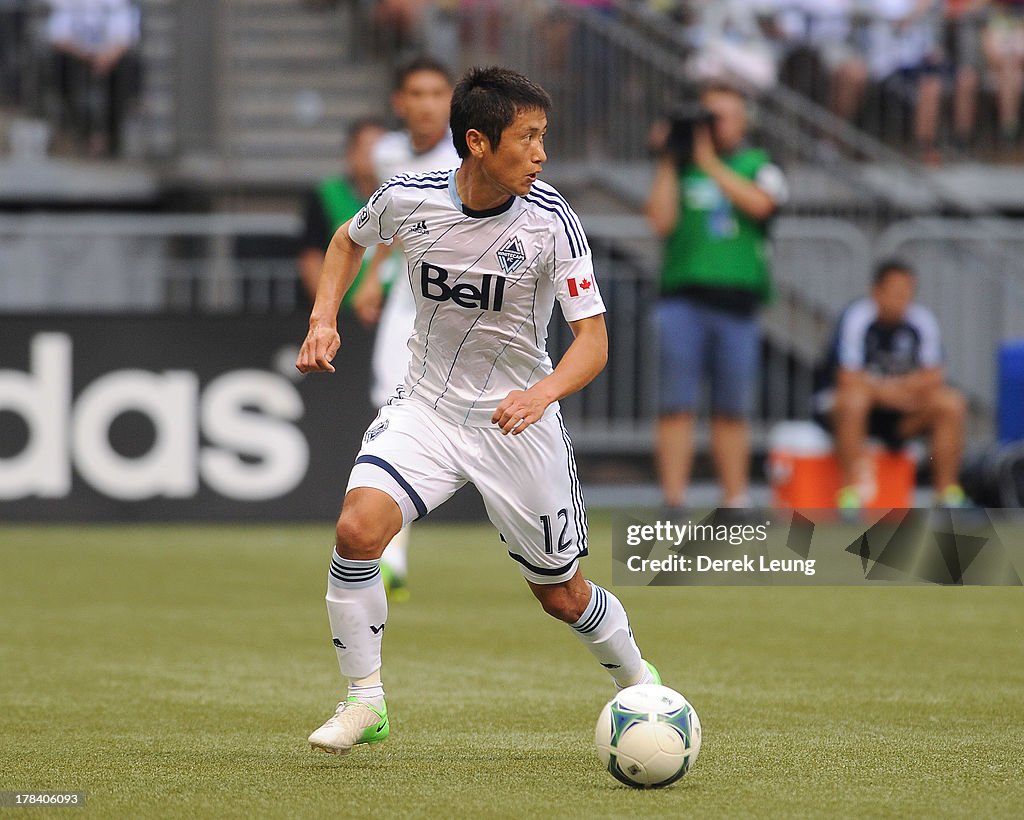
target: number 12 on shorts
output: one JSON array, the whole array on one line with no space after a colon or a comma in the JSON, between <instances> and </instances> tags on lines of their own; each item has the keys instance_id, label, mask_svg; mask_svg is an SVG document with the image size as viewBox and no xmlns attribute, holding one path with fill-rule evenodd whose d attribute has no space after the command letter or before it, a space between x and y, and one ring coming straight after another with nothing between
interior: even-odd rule
<instances>
[{"instance_id":1,"label":"number 12 on shorts","mask_svg":"<svg viewBox=\"0 0 1024 820\"><path fill-rule=\"evenodd\" d=\"M557 518L561 520L561 528L558 537L557 552L563 552L571 546L571 543L567 536L568 520L568 512L567 508L562 508L557 513ZM555 550L553 544L552 535L551 516L547 515L539 515L543 527L545 543L545 554L553 554Z\"/></svg>"}]
</instances>

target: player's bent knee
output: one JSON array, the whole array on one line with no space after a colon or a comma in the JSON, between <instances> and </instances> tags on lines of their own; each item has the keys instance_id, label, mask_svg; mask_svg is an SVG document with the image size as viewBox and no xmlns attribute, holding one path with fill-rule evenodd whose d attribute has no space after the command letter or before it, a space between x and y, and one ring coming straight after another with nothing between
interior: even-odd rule
<instances>
[{"instance_id":1,"label":"player's bent knee","mask_svg":"<svg viewBox=\"0 0 1024 820\"><path fill-rule=\"evenodd\" d=\"M379 558L387 544L396 533L401 529L402 523L401 513L390 499L386 499L387 503L381 503L381 499L371 497L367 499L353 498L351 493L347 499L336 527L336 551L343 557L355 560L370 560Z\"/></svg>"},{"instance_id":2,"label":"player's bent knee","mask_svg":"<svg viewBox=\"0 0 1024 820\"><path fill-rule=\"evenodd\" d=\"M370 560L380 557L387 542L380 537L373 527L369 527L355 516L349 515L343 515L339 520L336 527L336 552L343 557L355 560Z\"/></svg>"}]
</instances>

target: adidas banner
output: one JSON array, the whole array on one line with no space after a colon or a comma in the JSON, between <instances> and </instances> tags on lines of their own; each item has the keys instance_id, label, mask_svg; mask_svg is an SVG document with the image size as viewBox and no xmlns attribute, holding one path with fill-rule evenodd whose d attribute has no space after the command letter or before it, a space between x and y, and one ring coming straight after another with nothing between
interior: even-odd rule
<instances>
[{"instance_id":1,"label":"adidas banner","mask_svg":"<svg viewBox=\"0 0 1024 820\"><path fill-rule=\"evenodd\" d=\"M0 521L229 520L334 520L361 440L375 413L368 396L372 335L353 319L342 324L343 343L334 374L300 375L293 363L306 331L308 316L90 315L5 316L0 334Z\"/></svg>"}]
</instances>

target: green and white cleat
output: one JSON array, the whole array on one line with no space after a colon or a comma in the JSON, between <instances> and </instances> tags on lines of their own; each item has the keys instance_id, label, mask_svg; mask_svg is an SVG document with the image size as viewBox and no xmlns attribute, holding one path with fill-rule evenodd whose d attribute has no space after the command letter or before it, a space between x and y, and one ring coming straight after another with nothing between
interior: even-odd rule
<instances>
[{"instance_id":1,"label":"green and white cleat","mask_svg":"<svg viewBox=\"0 0 1024 820\"><path fill-rule=\"evenodd\" d=\"M386 595L389 601L393 603L403 603L409 600L410 593L404 576L399 574L389 565L382 561L380 565L381 573L385 588Z\"/></svg>"},{"instance_id":2,"label":"green and white cleat","mask_svg":"<svg viewBox=\"0 0 1024 820\"><path fill-rule=\"evenodd\" d=\"M351 697L339 703L335 713L320 727L311 734L308 739L312 749L334 754L342 755L350 753L354 746L379 742L385 740L389 734L389 721L386 702L381 710L355 698Z\"/></svg>"},{"instance_id":3,"label":"green and white cleat","mask_svg":"<svg viewBox=\"0 0 1024 820\"><path fill-rule=\"evenodd\" d=\"M836 506L839 512L840 520L846 523L855 523L860 520L863 504L860 492L857 486L843 486L837 493Z\"/></svg>"},{"instance_id":4,"label":"green and white cleat","mask_svg":"<svg viewBox=\"0 0 1024 820\"><path fill-rule=\"evenodd\" d=\"M650 673L652 679L650 683L661 685L662 683L662 679L656 667L648 661L644 660L643 662Z\"/></svg>"}]
</instances>

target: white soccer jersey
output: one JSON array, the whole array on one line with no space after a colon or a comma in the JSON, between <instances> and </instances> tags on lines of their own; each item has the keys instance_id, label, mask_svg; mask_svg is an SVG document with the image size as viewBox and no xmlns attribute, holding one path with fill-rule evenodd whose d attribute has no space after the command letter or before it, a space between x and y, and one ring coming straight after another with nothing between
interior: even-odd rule
<instances>
[{"instance_id":1,"label":"white soccer jersey","mask_svg":"<svg viewBox=\"0 0 1024 820\"><path fill-rule=\"evenodd\" d=\"M501 207L480 213L464 206L457 193L453 171L397 176L385 183L350 223L349 236L360 245L388 244L397 236L405 248L409 281L416 303L415 329L409 345L412 353L405 381L405 395L428 405L455 423L476 427L489 426L497 405L514 389L526 389L553 371L546 348L547 328L556 297L567 322L604 313L605 309L595 278L590 250L578 217L555 189L539 180L525 197L514 197ZM547 416L557 411L557 402L548 407Z\"/></svg>"},{"instance_id":2,"label":"white soccer jersey","mask_svg":"<svg viewBox=\"0 0 1024 820\"><path fill-rule=\"evenodd\" d=\"M372 151L372 161L378 181L382 182L400 173L421 173L439 170L447 170L458 166L460 161L452 140L450 129L441 141L430 150L420 153L415 152L407 131L388 132L374 144Z\"/></svg>"},{"instance_id":3,"label":"white soccer jersey","mask_svg":"<svg viewBox=\"0 0 1024 820\"><path fill-rule=\"evenodd\" d=\"M911 304L899 322L891 325L878 324L878 307L871 297L863 297L847 306L840 319L837 343L837 365L852 370L868 369L882 375L900 375L917 368L933 368L943 365L943 355L938 321L928 308L920 304Z\"/></svg>"}]
</instances>

